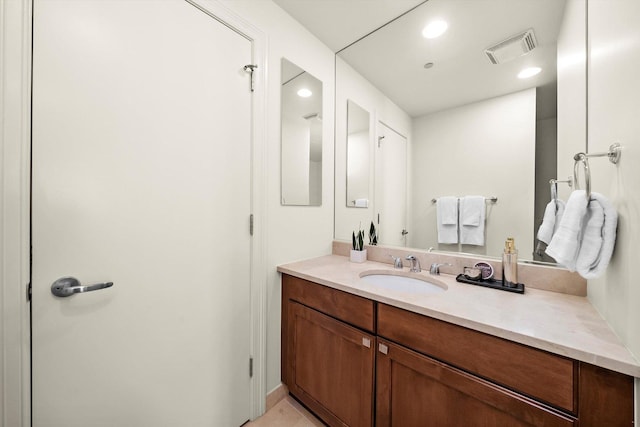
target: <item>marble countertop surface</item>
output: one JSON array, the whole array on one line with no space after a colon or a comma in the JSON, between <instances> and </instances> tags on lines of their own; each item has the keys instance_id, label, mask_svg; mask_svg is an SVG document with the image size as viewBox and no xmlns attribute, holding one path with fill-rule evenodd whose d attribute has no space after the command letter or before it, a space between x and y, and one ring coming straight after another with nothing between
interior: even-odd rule
<instances>
[{"instance_id":1,"label":"marble countertop surface","mask_svg":"<svg viewBox=\"0 0 640 427\"><path fill-rule=\"evenodd\" d=\"M640 378L640 364L622 343L605 321L585 297L527 288L523 295L456 282L455 276L446 274L435 276L424 270L420 273L411 273L448 289L443 293L418 295L370 284L360 279L362 273L373 270L383 270L398 273L390 264L367 261L363 263L351 263L348 257L337 255L325 256L279 266L277 271L376 301L540 349ZM406 266L402 274L409 273Z\"/></svg>"}]
</instances>

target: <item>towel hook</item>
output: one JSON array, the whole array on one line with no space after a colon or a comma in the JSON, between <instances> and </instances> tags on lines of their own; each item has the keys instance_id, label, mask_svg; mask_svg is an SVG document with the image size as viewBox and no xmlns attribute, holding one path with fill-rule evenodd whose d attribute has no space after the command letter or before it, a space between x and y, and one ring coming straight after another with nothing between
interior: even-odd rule
<instances>
[{"instance_id":1,"label":"towel hook","mask_svg":"<svg viewBox=\"0 0 640 427\"><path fill-rule=\"evenodd\" d=\"M580 189L580 185L578 177L579 164L582 163L584 171L584 175L586 190L586 197L589 202L591 195L591 182L590 169L587 156L583 153L579 153L574 156L574 179L576 191Z\"/></svg>"},{"instance_id":2,"label":"towel hook","mask_svg":"<svg viewBox=\"0 0 640 427\"><path fill-rule=\"evenodd\" d=\"M594 153L588 154L583 152L577 153L574 157L574 181L577 189L580 189L578 178L579 163L582 163L584 171L587 201L590 201L591 195L591 180L590 169L588 159L590 157L608 157L609 161L614 164L617 164L621 155L621 145L618 143L614 143L609 148L608 152L602 153Z\"/></svg>"}]
</instances>

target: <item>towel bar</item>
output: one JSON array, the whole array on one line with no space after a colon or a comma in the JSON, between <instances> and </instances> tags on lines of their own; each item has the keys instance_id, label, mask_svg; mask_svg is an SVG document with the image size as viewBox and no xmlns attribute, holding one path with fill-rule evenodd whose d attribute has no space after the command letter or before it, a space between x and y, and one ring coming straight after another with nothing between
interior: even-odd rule
<instances>
[{"instance_id":1,"label":"towel bar","mask_svg":"<svg viewBox=\"0 0 640 427\"><path fill-rule=\"evenodd\" d=\"M488 201L492 203L497 203L498 199L498 197L496 196L491 196L489 197L485 197L486 201ZM432 198L431 201L432 204L434 204L438 201L437 200L436 198ZM457 197L459 199L463 197Z\"/></svg>"},{"instance_id":2,"label":"towel bar","mask_svg":"<svg viewBox=\"0 0 640 427\"><path fill-rule=\"evenodd\" d=\"M612 164L617 164L621 155L621 145L618 143L614 143L609 147L609 151L605 153L593 153L589 154L581 152L574 155L574 180L576 189L580 189L578 178L579 163L582 163L584 172L586 196L587 200L589 201L591 197L591 178L588 157L602 157L607 156Z\"/></svg>"},{"instance_id":3,"label":"towel bar","mask_svg":"<svg viewBox=\"0 0 640 427\"><path fill-rule=\"evenodd\" d=\"M573 186L573 181L570 176L565 180L551 179L549 180L550 188L551 199L553 200L557 200L557 184L560 183L567 183L567 184L571 189Z\"/></svg>"}]
</instances>

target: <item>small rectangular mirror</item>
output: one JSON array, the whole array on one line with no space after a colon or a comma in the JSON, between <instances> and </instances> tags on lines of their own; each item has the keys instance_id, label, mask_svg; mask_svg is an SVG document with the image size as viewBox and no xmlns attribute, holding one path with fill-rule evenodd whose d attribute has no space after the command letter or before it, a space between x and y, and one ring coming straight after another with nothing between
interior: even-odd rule
<instances>
[{"instance_id":1,"label":"small rectangular mirror","mask_svg":"<svg viewBox=\"0 0 640 427\"><path fill-rule=\"evenodd\" d=\"M365 208L369 207L369 183L371 170L370 167L370 153L371 149L370 134L370 117L368 112L352 101L348 99L347 104L347 178L346 203L347 207Z\"/></svg>"},{"instance_id":2,"label":"small rectangular mirror","mask_svg":"<svg viewBox=\"0 0 640 427\"><path fill-rule=\"evenodd\" d=\"M282 57L281 66L281 205L290 205L320 206L322 201L322 148L323 144L322 119L322 82L286 59Z\"/></svg>"}]
</instances>

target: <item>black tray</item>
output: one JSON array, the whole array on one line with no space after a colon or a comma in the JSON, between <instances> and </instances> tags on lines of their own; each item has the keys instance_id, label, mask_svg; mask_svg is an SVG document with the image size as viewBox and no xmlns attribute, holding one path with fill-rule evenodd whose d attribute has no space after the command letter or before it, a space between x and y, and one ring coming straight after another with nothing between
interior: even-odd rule
<instances>
[{"instance_id":1,"label":"black tray","mask_svg":"<svg viewBox=\"0 0 640 427\"><path fill-rule=\"evenodd\" d=\"M515 293L523 294L525 290L525 285L521 283L517 283L516 287L510 287L504 286L502 280L489 279L487 280L474 280L466 278L463 273L456 276L456 281L463 283L475 285Z\"/></svg>"}]
</instances>

